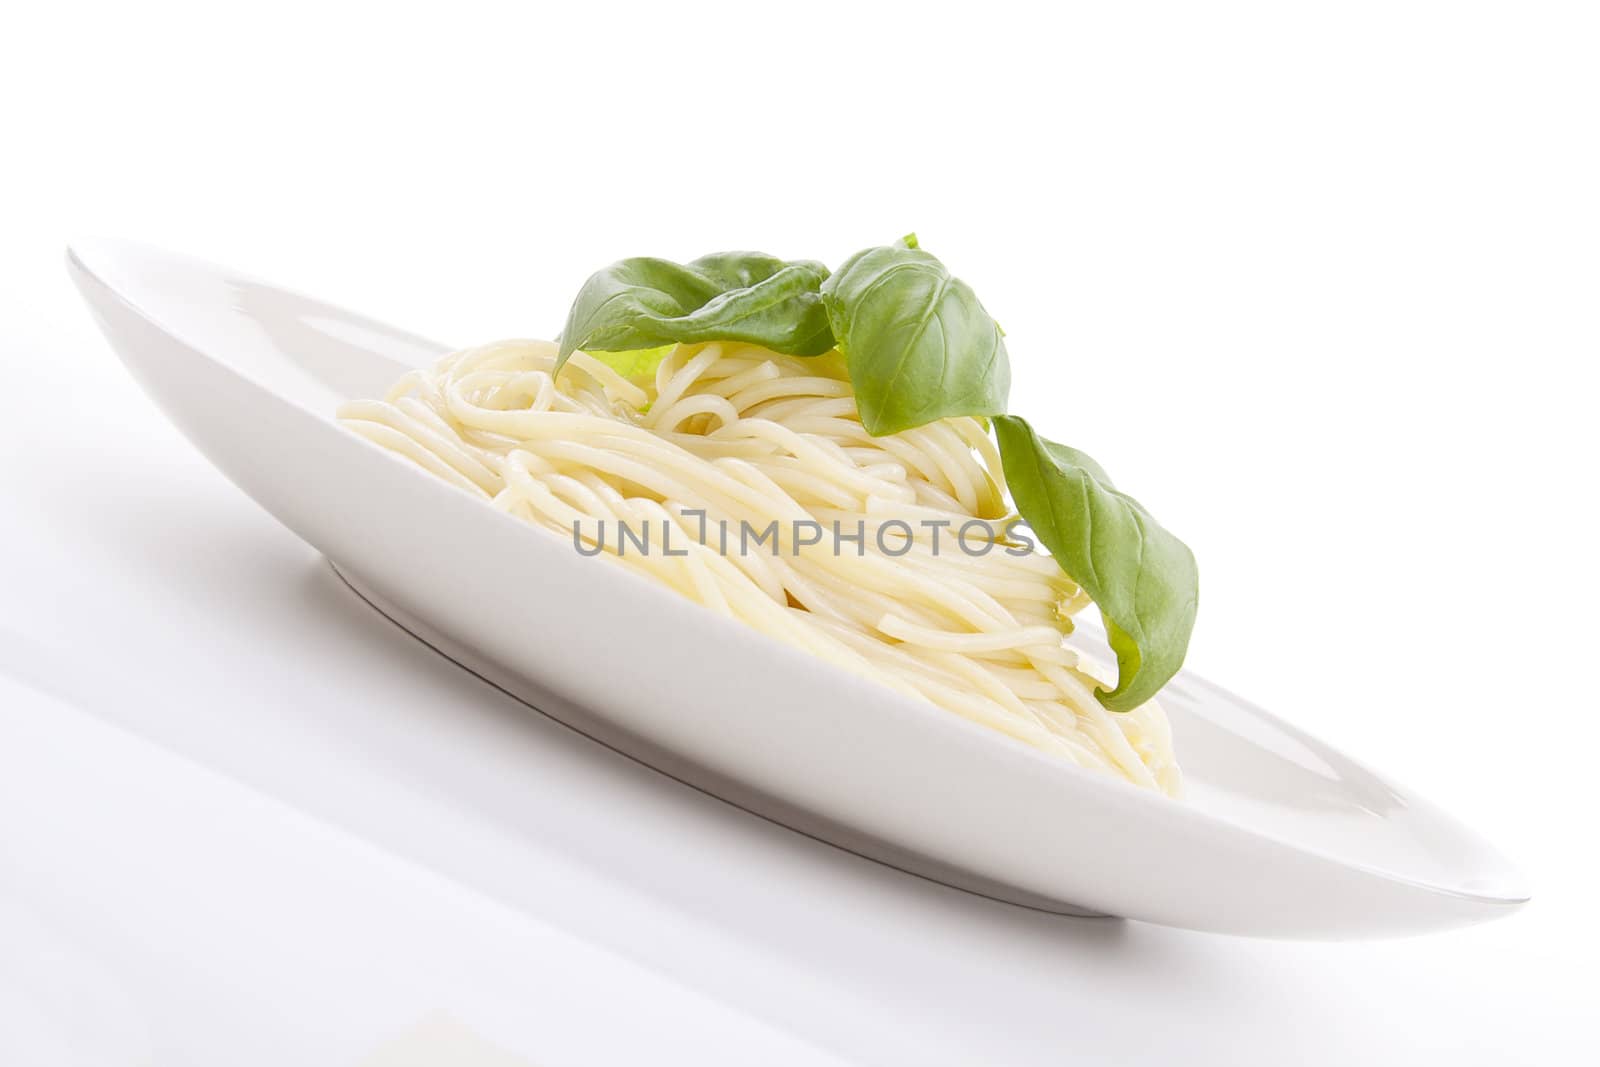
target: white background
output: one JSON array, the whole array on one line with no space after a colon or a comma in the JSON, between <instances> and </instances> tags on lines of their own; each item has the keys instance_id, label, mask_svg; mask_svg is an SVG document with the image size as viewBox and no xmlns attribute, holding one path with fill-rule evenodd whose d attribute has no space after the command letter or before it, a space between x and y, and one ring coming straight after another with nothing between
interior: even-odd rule
<instances>
[{"instance_id":1,"label":"white background","mask_svg":"<svg viewBox=\"0 0 1600 1067\"><path fill-rule=\"evenodd\" d=\"M1600 358L1600 35L1592 6L1579 3L1101 4L1070 8L994 3L859 3L446 5L424 18L389 5L50 4L8 14L0 46L0 452L6 459L0 537L120 520L151 506L140 485L199 485L244 526L253 512L194 460L115 367L75 304L59 259L72 233L129 236L228 263L450 342L553 333L583 276L616 257L749 247L828 262L910 230L971 283L1006 329L1016 377L1012 406L1051 436L1088 450L1194 548L1202 567L1202 608L1189 663L1436 799L1498 843L1530 873L1535 903L1492 927L1397 943L1310 948L1196 938L1186 966L1201 986L1212 967L1238 997L1183 1037L1201 1063L1345 1051L1375 1062L1446 1048L1461 1062L1498 1062L1530 1045L1564 1061L1595 1036L1577 1010L1594 1002L1597 941L1595 603L1596 358ZM1159 982L1160 996L1080 1019L1065 989L1047 1062L1081 1036L1154 1026L1183 988ZM116 607L90 590L0 606L7 627L39 639ZM1251 1010L1249 989L1302 983L1320 1002L1308 1020ZM840 1053L880 1047L859 1028L821 1018L818 1032ZM75 510L61 511L50 462L73 471ZM0 563L0 590L39 564L12 551Z\"/></svg>"}]
</instances>

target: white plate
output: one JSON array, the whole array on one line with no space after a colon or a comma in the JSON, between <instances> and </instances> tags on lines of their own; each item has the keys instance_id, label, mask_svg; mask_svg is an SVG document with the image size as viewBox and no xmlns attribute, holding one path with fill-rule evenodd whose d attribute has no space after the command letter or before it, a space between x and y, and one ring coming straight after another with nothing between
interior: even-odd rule
<instances>
[{"instance_id":1,"label":"white plate","mask_svg":"<svg viewBox=\"0 0 1600 1067\"><path fill-rule=\"evenodd\" d=\"M1196 929L1269 936L1336 937L1395 935L1501 917L1527 898L1514 869L1481 839L1437 809L1262 710L1186 673L1163 691L1189 793L1181 803L1063 763L991 731L858 678L702 609L618 567L576 555L569 542L496 511L338 426L332 412L346 398L380 395L406 369L438 358L443 346L242 275L160 251L110 241L75 244L69 267L107 337L147 391L218 468L284 523L326 554L362 595L426 642L546 713L671 775L801 831L918 874L1016 903L1071 913L1105 913Z\"/></svg>"}]
</instances>

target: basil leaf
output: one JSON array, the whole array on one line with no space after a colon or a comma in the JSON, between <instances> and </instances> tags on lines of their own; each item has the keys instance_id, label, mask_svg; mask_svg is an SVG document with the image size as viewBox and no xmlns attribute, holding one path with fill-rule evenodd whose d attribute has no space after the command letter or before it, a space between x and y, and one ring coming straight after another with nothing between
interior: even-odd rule
<instances>
[{"instance_id":1,"label":"basil leaf","mask_svg":"<svg viewBox=\"0 0 1600 1067\"><path fill-rule=\"evenodd\" d=\"M1138 502L1115 489L1102 467L1084 453L1039 437L1025 419L1001 415L993 420L1005 476L1020 514L1065 572L1089 594L1101 611L1120 672L1116 689L1096 692L1102 704L1112 711L1131 711L1153 696L1182 666L1197 610L1198 574L1193 554L1180 540L1160 526Z\"/></svg>"},{"instance_id":2,"label":"basil leaf","mask_svg":"<svg viewBox=\"0 0 1600 1067\"><path fill-rule=\"evenodd\" d=\"M598 350L593 355L624 378L639 381L652 379L659 365L676 346L669 344L653 348L617 351Z\"/></svg>"},{"instance_id":3,"label":"basil leaf","mask_svg":"<svg viewBox=\"0 0 1600 1067\"><path fill-rule=\"evenodd\" d=\"M895 245L870 248L851 257L821 287L824 306L840 351L845 355L863 424L873 436L895 433L951 416L999 414L1005 410L1010 381L1009 363L1001 331L966 284L955 278L936 257L918 248L913 234Z\"/></svg>"},{"instance_id":4,"label":"basil leaf","mask_svg":"<svg viewBox=\"0 0 1600 1067\"><path fill-rule=\"evenodd\" d=\"M592 275L581 289L570 310L560 341L557 371L574 350L619 351L647 349L666 344L722 340L749 342L791 355L814 356L832 349L833 340L818 291L828 272L822 264L810 261L788 262L759 253L729 252L703 257L685 265L647 257L622 260Z\"/></svg>"}]
</instances>

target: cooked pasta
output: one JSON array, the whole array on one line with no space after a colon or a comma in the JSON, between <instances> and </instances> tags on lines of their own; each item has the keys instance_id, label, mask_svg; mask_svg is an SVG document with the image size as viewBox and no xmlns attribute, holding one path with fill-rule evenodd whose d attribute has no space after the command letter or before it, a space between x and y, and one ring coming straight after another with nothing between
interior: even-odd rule
<instances>
[{"instance_id":1,"label":"cooked pasta","mask_svg":"<svg viewBox=\"0 0 1600 1067\"><path fill-rule=\"evenodd\" d=\"M338 411L345 426L463 490L713 610L846 669L1070 761L1174 796L1181 785L1165 715L1153 700L1127 713L1108 712L1094 697L1095 687L1114 675L1065 646L1063 636L1089 599L1047 555L1033 551L1013 525L997 449L977 418L950 418L878 438L863 429L843 363L836 355L801 359L734 342L679 345L634 378L580 350L556 376L556 346L538 341L507 341L464 350L402 378L384 399L349 402Z\"/></svg>"}]
</instances>

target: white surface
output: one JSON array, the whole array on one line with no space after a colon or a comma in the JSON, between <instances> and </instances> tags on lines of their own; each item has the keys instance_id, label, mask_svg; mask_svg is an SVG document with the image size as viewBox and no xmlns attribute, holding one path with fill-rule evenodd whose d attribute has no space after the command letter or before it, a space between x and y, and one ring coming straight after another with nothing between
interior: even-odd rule
<instances>
[{"instance_id":1,"label":"white surface","mask_svg":"<svg viewBox=\"0 0 1600 1067\"><path fill-rule=\"evenodd\" d=\"M695 606L625 571L582 559L564 539L516 521L339 426L333 413L344 401L382 395L409 370L445 355L403 332L223 267L124 242L74 241L68 266L102 330L147 393L208 459L263 507L333 561L356 591L429 645L562 722L712 794L863 855L1008 901L1225 933L1330 938L1414 933L1503 918L1528 897L1521 877L1488 844L1419 797L1186 671L1162 690L1189 791L1183 804L1085 770L832 667ZM1058 812L1052 820L1018 820L1030 812Z\"/></svg>"},{"instance_id":2,"label":"white surface","mask_svg":"<svg viewBox=\"0 0 1600 1067\"><path fill-rule=\"evenodd\" d=\"M838 1062L633 964L485 899L137 738L78 707L85 687L63 681L72 696L53 694L0 678L0 927L0 1005L5 1063L41 1067L105 1063L358 1064L362 1067L449 1064L453 1067L526 1067L552 1063L811 1064ZM70 679L73 666L13 641L2 655L28 661L25 672Z\"/></svg>"},{"instance_id":3,"label":"white surface","mask_svg":"<svg viewBox=\"0 0 1600 1067\"><path fill-rule=\"evenodd\" d=\"M1594 489L1600 162L1595 142L1595 16L1590 4L1097 5L1054 15L994 3L919 16L856 4L687 14L684 6L485 11L472 3L412 24L393 12L285 4L247 18L212 5L37 5L9 16L0 51L5 166L0 179L0 629L80 663L101 690L93 711L411 861L490 882L499 901L809 1040L875 1063L1057 1062L1073 1051L1155 1062L1568 1062L1592 1057L1599 876L1593 838ZM77 306L59 261L69 233L118 233L237 263L447 340L552 332L582 275L608 258L645 251L684 256L731 244L831 259L911 228L970 280L1009 330L1020 406L1048 433L1088 449L1197 550L1206 584L1191 664L1412 784L1503 846L1532 876L1535 902L1503 924L1377 945L1289 945L1035 916L932 888L729 821L635 803L627 821L561 804L571 781L525 781L517 771L550 742L497 698L374 623L302 545L195 457L116 365ZM464 715L501 739L460 744L458 780L428 807L407 803L417 751L451 743ZM763 58L710 64L745 37ZM406 855L417 837L449 842L431 856ZM1378 623L1391 645L1348 647ZM114 883L81 889L114 912ZM670 43L692 21L693 50Z\"/></svg>"}]
</instances>

